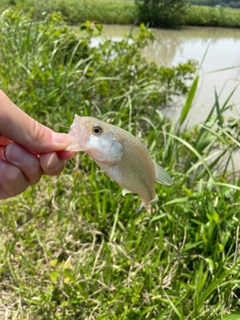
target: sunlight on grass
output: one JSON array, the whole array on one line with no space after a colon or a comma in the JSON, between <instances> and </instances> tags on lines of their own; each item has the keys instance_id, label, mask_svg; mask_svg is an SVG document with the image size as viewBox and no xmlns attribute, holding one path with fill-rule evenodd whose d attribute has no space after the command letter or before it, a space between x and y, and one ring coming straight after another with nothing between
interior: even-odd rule
<instances>
[{"instance_id":1,"label":"sunlight on grass","mask_svg":"<svg viewBox=\"0 0 240 320\"><path fill-rule=\"evenodd\" d=\"M52 128L57 123L70 126L75 113L85 116L92 115L119 126L133 133L148 147L154 159L168 170L173 180L173 187L156 186L160 201L149 210L134 214L140 199L135 195L121 196L121 188L97 168L87 155L79 152L74 158L74 163L68 162L65 171L58 177L44 177L39 184L30 188L20 196L1 202L0 283L1 292L0 319L99 319L190 319L227 320L239 318L239 216L240 177L233 160L234 151L239 150L240 119L225 118L224 114L231 106L228 98L221 106L216 91L215 101L203 123L190 128L184 127L197 89L196 64L190 61L174 68L160 67L142 57L140 51L153 36L143 25L136 36L131 35L131 44L125 39L117 43L107 40L97 48L90 47L91 38L101 31L101 27L87 23L82 26L81 33L68 29L58 14L46 16L44 22L34 23L30 17L18 12L9 11L0 17L1 34L0 75L1 87L16 103L33 117ZM162 116L161 109L169 105L174 95L187 98L178 123ZM186 78L194 82L189 89L186 84Z\"/></svg>"}]
</instances>

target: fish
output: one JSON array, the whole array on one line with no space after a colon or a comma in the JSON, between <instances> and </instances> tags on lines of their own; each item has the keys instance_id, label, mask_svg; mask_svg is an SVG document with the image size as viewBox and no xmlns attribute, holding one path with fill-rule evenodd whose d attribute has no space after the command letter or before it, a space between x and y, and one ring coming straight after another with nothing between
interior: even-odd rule
<instances>
[{"instance_id":1,"label":"fish","mask_svg":"<svg viewBox=\"0 0 240 320\"><path fill-rule=\"evenodd\" d=\"M150 204L156 203L159 199L156 193L155 186L155 181L166 186L172 186L172 179L166 171L152 159L147 149L135 136L121 128L102 121L96 118L80 116L76 114L68 134L72 136L72 142L65 150L77 152L82 151L88 154L95 163L100 167L103 172L122 187L123 187L122 194L124 196L128 193L138 194L141 199L141 203L135 212L139 212L144 207Z\"/></svg>"}]
</instances>

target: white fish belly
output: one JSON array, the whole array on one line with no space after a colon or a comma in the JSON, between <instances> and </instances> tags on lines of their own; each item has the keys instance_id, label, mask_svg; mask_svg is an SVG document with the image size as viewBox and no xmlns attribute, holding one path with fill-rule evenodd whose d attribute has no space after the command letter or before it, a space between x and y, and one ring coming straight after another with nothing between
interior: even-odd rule
<instances>
[{"instance_id":1,"label":"white fish belly","mask_svg":"<svg viewBox=\"0 0 240 320\"><path fill-rule=\"evenodd\" d=\"M148 154L144 156L139 156L135 154L133 150L124 150L124 154L121 160L112 166L108 168L106 164L97 163L112 180L116 181L119 185L128 190L139 195L145 204L155 198L156 194L154 185L155 177L155 170L153 162L151 158Z\"/></svg>"}]
</instances>

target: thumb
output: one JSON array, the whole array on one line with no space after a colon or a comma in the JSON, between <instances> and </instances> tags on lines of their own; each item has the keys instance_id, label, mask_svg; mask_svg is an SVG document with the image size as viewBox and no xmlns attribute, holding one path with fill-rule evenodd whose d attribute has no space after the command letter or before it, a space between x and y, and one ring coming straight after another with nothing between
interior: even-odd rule
<instances>
[{"instance_id":1,"label":"thumb","mask_svg":"<svg viewBox=\"0 0 240 320\"><path fill-rule=\"evenodd\" d=\"M19 108L0 90L0 135L13 141L16 142L24 147L29 150L40 153L45 153L47 152L64 150L71 142L71 136L67 134L57 133L46 127L41 124L29 116Z\"/></svg>"}]
</instances>

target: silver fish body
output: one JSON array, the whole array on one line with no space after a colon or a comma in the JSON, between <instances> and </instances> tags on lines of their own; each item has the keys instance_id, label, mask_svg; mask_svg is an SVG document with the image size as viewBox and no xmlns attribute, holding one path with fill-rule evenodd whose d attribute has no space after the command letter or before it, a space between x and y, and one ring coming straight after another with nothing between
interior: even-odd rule
<instances>
[{"instance_id":1,"label":"silver fish body","mask_svg":"<svg viewBox=\"0 0 240 320\"><path fill-rule=\"evenodd\" d=\"M130 192L138 194L141 198L142 202L136 212L140 211L142 207L149 203L153 203L159 200L155 191L154 181L167 185L172 185L171 178L165 170L153 161L149 153L146 148L138 139L128 132L120 128L104 122L92 117L81 117L75 114L75 119L70 129L69 133L73 138L72 142L66 150L75 151L86 151L90 156L102 170L106 174L124 188L123 195Z\"/></svg>"}]
</instances>

